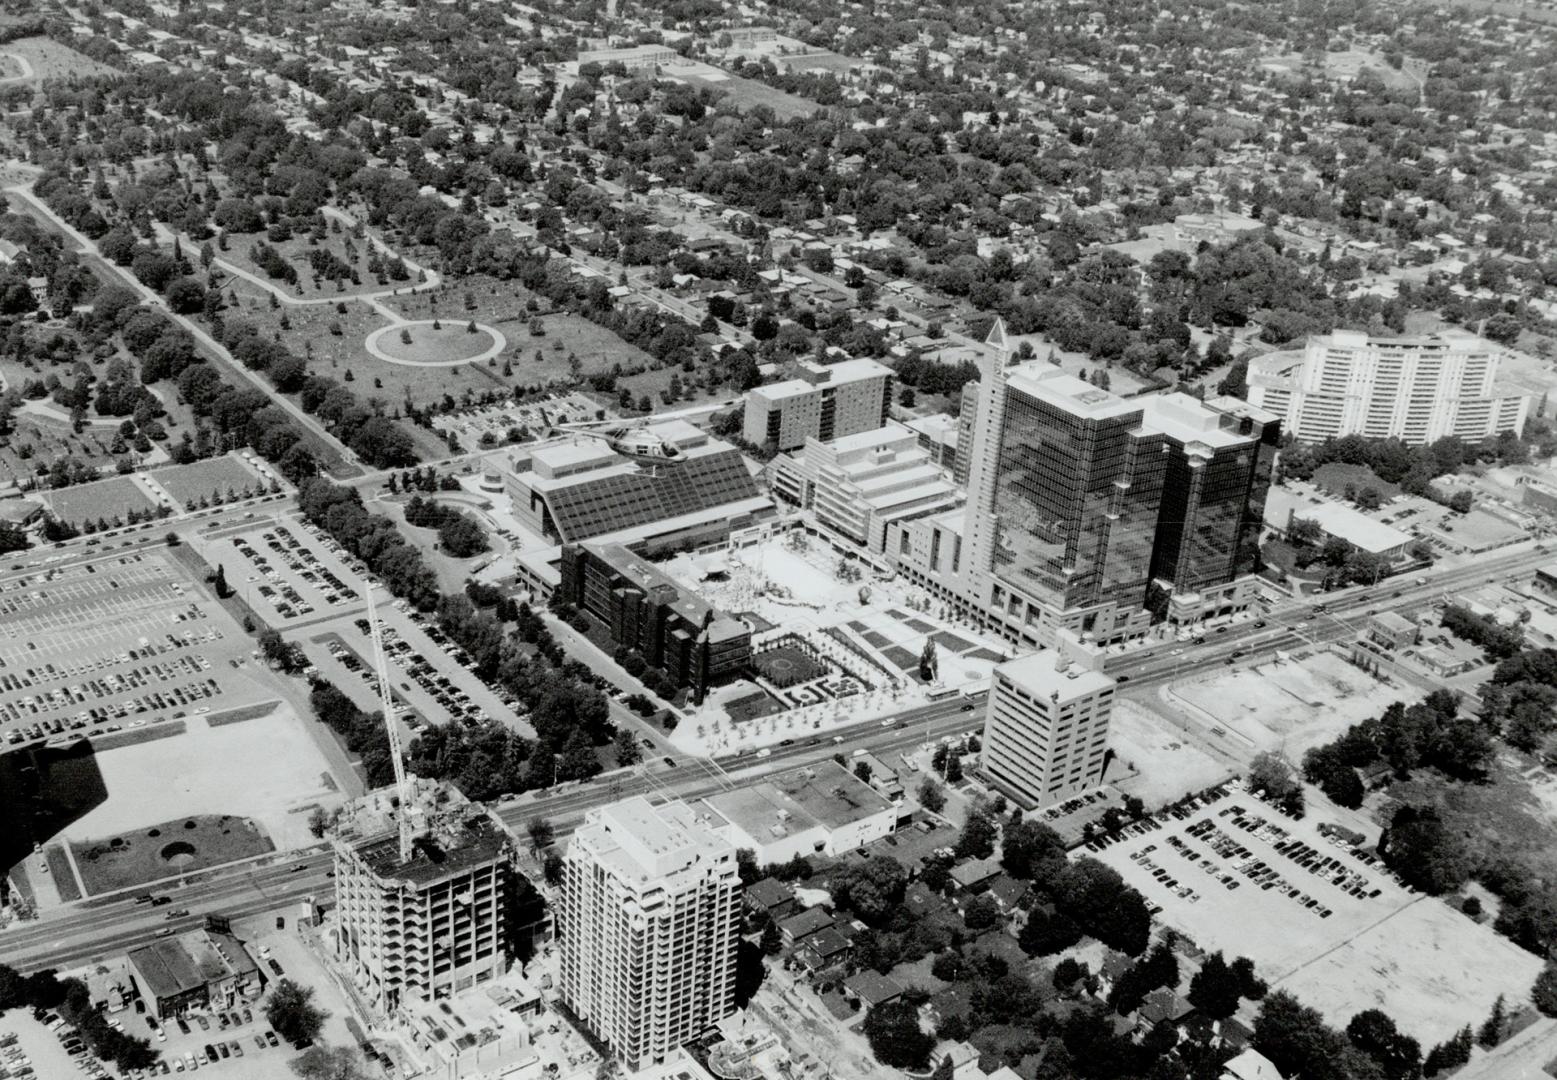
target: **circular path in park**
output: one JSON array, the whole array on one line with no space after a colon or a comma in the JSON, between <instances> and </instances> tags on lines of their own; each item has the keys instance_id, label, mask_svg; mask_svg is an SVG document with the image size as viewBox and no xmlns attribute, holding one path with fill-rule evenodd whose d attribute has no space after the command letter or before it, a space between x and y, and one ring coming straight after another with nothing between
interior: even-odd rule
<instances>
[{"instance_id":1,"label":"circular path in park","mask_svg":"<svg viewBox=\"0 0 1557 1080\"><path fill-rule=\"evenodd\" d=\"M499 355L508 343L501 332L485 324L477 323L475 333L469 332L466 321L444 320L439 329L433 330L433 320L411 322L396 322L373 331L365 338L364 347L375 358L388 363L412 367L450 367L486 361ZM401 331L409 331L412 339L408 345L400 339Z\"/></svg>"}]
</instances>

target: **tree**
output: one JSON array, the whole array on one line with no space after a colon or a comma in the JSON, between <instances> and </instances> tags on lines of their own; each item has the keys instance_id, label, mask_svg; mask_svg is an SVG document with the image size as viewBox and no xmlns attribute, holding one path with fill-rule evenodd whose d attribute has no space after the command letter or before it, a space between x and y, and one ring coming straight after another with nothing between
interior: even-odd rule
<instances>
[{"instance_id":1,"label":"tree","mask_svg":"<svg viewBox=\"0 0 1557 1080\"><path fill-rule=\"evenodd\" d=\"M1018 936L1018 944L1029 956L1048 956L1062 951L1080 942L1082 931L1071 918L1061 912L1045 913L1035 908L1029 915Z\"/></svg>"},{"instance_id":2,"label":"tree","mask_svg":"<svg viewBox=\"0 0 1557 1080\"><path fill-rule=\"evenodd\" d=\"M641 761L641 753L639 745L631 731L624 727L618 729L614 738L615 760L619 766L628 766Z\"/></svg>"},{"instance_id":3,"label":"tree","mask_svg":"<svg viewBox=\"0 0 1557 1080\"><path fill-rule=\"evenodd\" d=\"M1030 881L1037 877L1041 866L1063 861L1065 857L1065 843L1056 831L1041 822L1013 821L1006 826L1003 833L1001 862L1003 869L1019 880Z\"/></svg>"},{"instance_id":4,"label":"tree","mask_svg":"<svg viewBox=\"0 0 1557 1080\"><path fill-rule=\"evenodd\" d=\"M918 670L921 681L930 682L936 680L938 673L938 660L935 642L933 638L927 637L919 661Z\"/></svg>"},{"instance_id":5,"label":"tree","mask_svg":"<svg viewBox=\"0 0 1557 1080\"><path fill-rule=\"evenodd\" d=\"M1460 1067L1469 1061L1474 1043L1470 1027L1466 1026L1449 1040L1432 1048L1422 1065L1422 1072L1430 1077L1440 1072Z\"/></svg>"},{"instance_id":6,"label":"tree","mask_svg":"<svg viewBox=\"0 0 1557 1080\"><path fill-rule=\"evenodd\" d=\"M289 979L283 978L274 985L265 1008L266 1020L278 1034L296 1048L306 1047L316 1038L328 1014L313 1003L314 989L301 986Z\"/></svg>"},{"instance_id":7,"label":"tree","mask_svg":"<svg viewBox=\"0 0 1557 1080\"><path fill-rule=\"evenodd\" d=\"M363 1055L355 1048L312 1046L291 1062L290 1067L303 1080L370 1080Z\"/></svg>"},{"instance_id":8,"label":"tree","mask_svg":"<svg viewBox=\"0 0 1557 1080\"><path fill-rule=\"evenodd\" d=\"M1531 993L1532 1000L1538 1010L1543 1014L1550 1017L1557 1017L1557 962L1549 960L1534 982Z\"/></svg>"},{"instance_id":9,"label":"tree","mask_svg":"<svg viewBox=\"0 0 1557 1080\"><path fill-rule=\"evenodd\" d=\"M878 925L887 921L900 903L907 880L907 873L902 865L890 857L879 855L845 866L834 881L833 897L836 904L851 909L867 924Z\"/></svg>"},{"instance_id":10,"label":"tree","mask_svg":"<svg viewBox=\"0 0 1557 1080\"><path fill-rule=\"evenodd\" d=\"M939 785L933 779L926 777L919 786L916 792L917 800L924 809L932 813L939 813L944 807L946 800L945 796Z\"/></svg>"},{"instance_id":11,"label":"tree","mask_svg":"<svg viewBox=\"0 0 1557 1080\"><path fill-rule=\"evenodd\" d=\"M1189 1002L1200 1012L1214 1019L1225 1019L1232 1016L1237 1010L1240 1002L1240 980L1224 960L1220 951L1209 955L1191 980L1188 996Z\"/></svg>"},{"instance_id":12,"label":"tree","mask_svg":"<svg viewBox=\"0 0 1557 1080\"><path fill-rule=\"evenodd\" d=\"M1477 1041L1483 1048L1490 1049L1494 1047L1503 1039L1507 1024L1507 1016L1504 996L1500 993L1495 1001L1490 1014L1478 1032Z\"/></svg>"},{"instance_id":13,"label":"tree","mask_svg":"<svg viewBox=\"0 0 1557 1080\"><path fill-rule=\"evenodd\" d=\"M877 1006L868 1013L863 1025L863 1029L876 1059L884 1065L923 1073L927 1067L929 1055L934 1045L934 1038L920 1029L917 1007L902 999Z\"/></svg>"},{"instance_id":14,"label":"tree","mask_svg":"<svg viewBox=\"0 0 1557 1080\"><path fill-rule=\"evenodd\" d=\"M958 857L964 859L986 859L993 854L996 837L996 829L988 813L981 810L973 810L968 816L955 844L955 851Z\"/></svg>"},{"instance_id":15,"label":"tree","mask_svg":"<svg viewBox=\"0 0 1557 1080\"><path fill-rule=\"evenodd\" d=\"M216 596L220 599L224 599L232 595L232 591L226 579L223 565L218 565L214 578L213 586Z\"/></svg>"},{"instance_id":16,"label":"tree","mask_svg":"<svg viewBox=\"0 0 1557 1080\"><path fill-rule=\"evenodd\" d=\"M1378 1009L1368 1009L1355 1015L1347 1025L1346 1035L1352 1046L1376 1063L1387 1080L1414 1080L1420 1073L1421 1053L1418 1041L1399 1032L1392 1018Z\"/></svg>"},{"instance_id":17,"label":"tree","mask_svg":"<svg viewBox=\"0 0 1557 1080\"><path fill-rule=\"evenodd\" d=\"M529 820L526 824L526 831L532 851L537 855L553 844L555 837L555 830L552 824L546 819L542 817L537 817Z\"/></svg>"},{"instance_id":18,"label":"tree","mask_svg":"<svg viewBox=\"0 0 1557 1080\"><path fill-rule=\"evenodd\" d=\"M999 919L999 909L994 899L987 894L980 894L967 902L963 914L965 925L971 930L983 930L994 926Z\"/></svg>"},{"instance_id":19,"label":"tree","mask_svg":"<svg viewBox=\"0 0 1557 1080\"><path fill-rule=\"evenodd\" d=\"M1318 1012L1301 1004L1287 992L1278 991L1269 995L1263 1003L1256 1019L1251 1045L1268 1059L1283 1076L1300 1076L1307 1080L1340 1080L1348 1076L1341 1057L1345 1044L1341 1036L1327 1026Z\"/></svg>"},{"instance_id":20,"label":"tree","mask_svg":"<svg viewBox=\"0 0 1557 1080\"><path fill-rule=\"evenodd\" d=\"M782 934L776 922L769 918L761 933L760 946L764 954L771 956L778 955L782 950Z\"/></svg>"},{"instance_id":21,"label":"tree","mask_svg":"<svg viewBox=\"0 0 1557 1080\"><path fill-rule=\"evenodd\" d=\"M1447 828L1434 807L1401 806L1396 812L1380 840L1380 852L1385 862L1409 884L1431 895L1439 895L1457 888L1468 878L1470 870L1470 856L1462 840Z\"/></svg>"}]
</instances>

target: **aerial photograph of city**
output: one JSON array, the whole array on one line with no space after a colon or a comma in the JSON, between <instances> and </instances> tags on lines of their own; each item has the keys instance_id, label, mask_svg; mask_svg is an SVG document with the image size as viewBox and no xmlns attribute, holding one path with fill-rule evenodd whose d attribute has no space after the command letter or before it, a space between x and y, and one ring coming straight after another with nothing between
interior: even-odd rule
<instances>
[{"instance_id":1,"label":"aerial photograph of city","mask_svg":"<svg viewBox=\"0 0 1557 1080\"><path fill-rule=\"evenodd\" d=\"M1557 0L216 0L0 0L0 1080L414 1080L1557 1080Z\"/></svg>"}]
</instances>

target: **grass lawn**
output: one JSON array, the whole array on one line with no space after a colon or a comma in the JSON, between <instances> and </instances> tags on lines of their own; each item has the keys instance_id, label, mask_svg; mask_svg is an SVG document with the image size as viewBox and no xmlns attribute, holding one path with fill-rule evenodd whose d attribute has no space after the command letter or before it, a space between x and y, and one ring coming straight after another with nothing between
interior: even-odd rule
<instances>
[{"instance_id":1,"label":"grass lawn","mask_svg":"<svg viewBox=\"0 0 1557 1080\"><path fill-rule=\"evenodd\" d=\"M1367 466L1341 463L1330 463L1320 467L1315 474L1315 483L1326 491L1338 497L1342 496L1348 483L1353 484L1358 491L1371 486L1385 499L1398 495L1401 489L1396 485L1384 481Z\"/></svg>"},{"instance_id":2,"label":"grass lawn","mask_svg":"<svg viewBox=\"0 0 1557 1080\"><path fill-rule=\"evenodd\" d=\"M119 76L123 73L93 60L83 54L45 37L27 37L5 44L0 51L24 57L30 63L36 80L85 78L103 76Z\"/></svg>"},{"instance_id":3,"label":"grass lawn","mask_svg":"<svg viewBox=\"0 0 1557 1080\"><path fill-rule=\"evenodd\" d=\"M628 370L648 365L653 358L610 332L577 316L564 313L542 315L544 336L532 337L521 285L475 277L435 296L421 295L384 298L383 305L409 320L440 318L463 339L469 319L495 327L508 338L509 347L501 356L479 364L439 368L420 368L383 362L369 354L363 344L368 334L386 325L384 317L360 301L343 300L344 313L334 304L272 308L262 291L241 281L232 287L238 304L228 317L249 320L265 335L279 333L281 341L296 354L309 358L309 369L349 383L360 398L380 398L392 414L408 398L419 405L448 396L457 401L472 400L486 391L537 390L551 384L577 386L569 356L577 357L580 376L610 370L618 363ZM672 372L658 371L638 376L652 394L665 385ZM398 335L389 332L378 339L385 351L399 345ZM432 332L430 327L412 327L413 337ZM473 312L465 307L466 292L477 305ZM477 334L484 350L491 342L484 334Z\"/></svg>"},{"instance_id":4,"label":"grass lawn","mask_svg":"<svg viewBox=\"0 0 1557 1080\"><path fill-rule=\"evenodd\" d=\"M782 120L811 115L820 107L816 102L740 76L730 75L722 79L707 79L689 74L677 74L676 78L698 88L707 87L726 95L741 110L749 110L762 104L771 108L778 119Z\"/></svg>"},{"instance_id":5,"label":"grass lawn","mask_svg":"<svg viewBox=\"0 0 1557 1080\"><path fill-rule=\"evenodd\" d=\"M81 892L67 856L62 846L58 844L51 844L44 850L50 874L62 901L68 902L81 899Z\"/></svg>"},{"instance_id":6,"label":"grass lawn","mask_svg":"<svg viewBox=\"0 0 1557 1080\"><path fill-rule=\"evenodd\" d=\"M178 820L89 843L74 843L72 850L87 893L94 895L271 852L275 846L251 820L223 815L219 817L197 817Z\"/></svg>"},{"instance_id":7,"label":"grass lawn","mask_svg":"<svg viewBox=\"0 0 1557 1080\"><path fill-rule=\"evenodd\" d=\"M466 321L443 320L437 328L429 324L418 324L405 327L399 332L392 330L377 337L377 345L382 352L396 359L416 363L439 364L468 359L486 352L495 343L492 334L477 327L473 332Z\"/></svg>"},{"instance_id":8,"label":"grass lawn","mask_svg":"<svg viewBox=\"0 0 1557 1080\"><path fill-rule=\"evenodd\" d=\"M259 718L268 715L274 711L281 702L271 701L238 708L219 713L213 713L207 717L207 725L214 727L243 722Z\"/></svg>"},{"instance_id":9,"label":"grass lawn","mask_svg":"<svg viewBox=\"0 0 1557 1080\"><path fill-rule=\"evenodd\" d=\"M146 511L154 509L156 504L128 477L114 477L109 479L46 492L45 499L60 519L73 524L103 518L112 523L116 517L122 519L129 511Z\"/></svg>"}]
</instances>

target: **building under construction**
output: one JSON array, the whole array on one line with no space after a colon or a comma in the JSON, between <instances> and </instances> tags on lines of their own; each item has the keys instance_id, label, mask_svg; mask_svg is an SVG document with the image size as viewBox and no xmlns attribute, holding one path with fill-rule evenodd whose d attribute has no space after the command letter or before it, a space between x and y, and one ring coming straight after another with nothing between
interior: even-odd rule
<instances>
[{"instance_id":1,"label":"building under construction","mask_svg":"<svg viewBox=\"0 0 1557 1080\"><path fill-rule=\"evenodd\" d=\"M404 1002L445 997L503 974L513 953L513 910L519 884L510 835L481 806L469 803L451 786L408 777L404 809L395 804L401 800L394 788L372 792L346 810L334 837L337 901L336 953L364 996L387 1015L396 1012ZM409 852L402 847L402 820L410 832Z\"/></svg>"}]
</instances>

